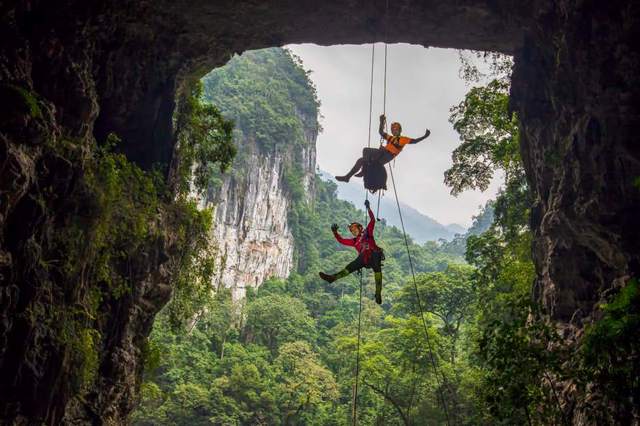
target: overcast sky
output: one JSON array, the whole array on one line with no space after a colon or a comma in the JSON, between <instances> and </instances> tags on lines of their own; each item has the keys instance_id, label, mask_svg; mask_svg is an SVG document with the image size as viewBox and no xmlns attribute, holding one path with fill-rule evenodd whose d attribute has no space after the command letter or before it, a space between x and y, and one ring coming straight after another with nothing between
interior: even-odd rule
<instances>
[{"instance_id":1,"label":"overcast sky","mask_svg":"<svg viewBox=\"0 0 640 426\"><path fill-rule=\"evenodd\" d=\"M443 181L443 173L451 164L451 153L459 143L458 135L448 121L450 107L459 103L469 88L458 74L460 63L457 51L448 49L429 49L419 46L397 44L388 46L387 79L387 122L398 121L403 125L403 134L410 137L422 136L428 127L431 131L431 136L419 144L407 146L397 159L394 171L400 199L443 224L457 223L469 227L473 215L477 214L479 206L495 196L498 185L497 178L486 192L468 191L456 197L451 196ZM312 70L311 78L316 85L321 103L323 133L318 137L318 163L321 169L335 175L346 174L367 144L369 109L371 45L344 45L327 47L306 44L286 46L303 59L305 68ZM383 90L384 48L382 44L375 44L376 66L374 78L373 118L371 132L372 147L380 143L377 135L378 117L383 111ZM385 196L392 197L393 193L387 192Z\"/></svg>"}]
</instances>

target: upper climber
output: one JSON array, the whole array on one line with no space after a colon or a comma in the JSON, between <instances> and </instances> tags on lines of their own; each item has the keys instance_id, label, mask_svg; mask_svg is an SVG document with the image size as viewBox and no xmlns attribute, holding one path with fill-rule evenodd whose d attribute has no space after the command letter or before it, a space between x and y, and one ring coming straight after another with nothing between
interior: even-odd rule
<instances>
[{"instance_id":1,"label":"upper climber","mask_svg":"<svg viewBox=\"0 0 640 426\"><path fill-rule=\"evenodd\" d=\"M425 134L421 137L414 139L401 135L402 128L399 122L393 122L391 125L391 136L384 131L386 120L385 114L380 116L379 135L386 141L385 145L380 144L379 148L364 148L362 157L358 159L349 173L343 176L336 176L336 180L346 182L355 174L356 178L364 175L364 167L369 163L378 163L383 165L389 162L393 159L401 152L405 145L418 143L426 138L430 135L430 129L426 130Z\"/></svg>"}]
</instances>

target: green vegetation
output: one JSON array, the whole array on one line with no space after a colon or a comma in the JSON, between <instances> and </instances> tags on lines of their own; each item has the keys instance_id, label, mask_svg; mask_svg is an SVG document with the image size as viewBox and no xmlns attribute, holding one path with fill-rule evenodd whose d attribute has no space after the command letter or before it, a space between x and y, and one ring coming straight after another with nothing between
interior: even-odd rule
<instances>
[{"instance_id":1,"label":"green vegetation","mask_svg":"<svg viewBox=\"0 0 640 426\"><path fill-rule=\"evenodd\" d=\"M582 348L580 371L581 385L586 388L591 383L598 383L603 391L600 401L595 401L598 406L605 407L615 404L620 404L628 413L633 410L633 401L630 396L640 394L640 364L638 360L638 345L640 341L640 286L636 278L627 283L610 302L602 306L603 314L602 318L593 325L587 329ZM592 420L603 424L607 419L602 410L600 415L595 415Z\"/></svg>"},{"instance_id":2,"label":"green vegetation","mask_svg":"<svg viewBox=\"0 0 640 426\"><path fill-rule=\"evenodd\" d=\"M7 106L10 106L15 109L14 113L23 113L33 119L38 119L42 118L42 108L37 94L23 87L11 84L4 84L0 86L0 95Z\"/></svg>"},{"instance_id":3,"label":"green vegetation","mask_svg":"<svg viewBox=\"0 0 640 426\"><path fill-rule=\"evenodd\" d=\"M519 153L517 117L507 111L509 77L499 76L484 86L472 88L462 102L452 109L451 121L462 137L446 179L455 194L470 188L484 188L498 170L506 177L496 200L485 205L467 234L447 243L409 244L417 275L416 284L425 314L422 319L401 231L382 222L376 225L376 239L385 251L383 305L374 304L372 273L364 272L358 417L361 425L413 425L446 423L463 425L566 424L564 383L571 382L586 395L594 382L606 391L590 398L596 423L607 424L606 408L617 404L630 411L634 401L627 396L638 394L639 293L637 281L630 281L602 307L602 318L587 329L581 349L570 351L531 297L535 273L531 256L532 233L529 227L530 194ZM359 305L359 277L354 275L328 285L317 277L318 271L335 272L355 257L355 252L336 243L330 231L330 223L338 223L342 230L353 220L366 221L361 211L336 198L336 185L317 179L312 194L306 194L301 182L302 172L297 155L305 131L317 128L317 102L314 91L296 60L282 50L269 50L236 57L225 70L207 77L205 91L238 125L244 140L256 141L261 152L277 150L286 156L282 179L293 202L289 218L296 245L297 269L286 280L268 279L256 291L249 289L243 303L232 303L230 292L224 288L210 296L200 292L201 309L182 319L187 331L175 331L170 309L161 313L146 348L148 365L140 406L132 420L136 425L227 425L231 424L350 425L356 353ZM508 70L510 65L495 58L494 70ZM310 108L304 119L294 113L305 108ZM240 146L238 168L246 154ZM293 90L291 85L306 85L307 89ZM467 67L465 75L478 75Z\"/></svg>"},{"instance_id":4,"label":"green vegetation","mask_svg":"<svg viewBox=\"0 0 640 426\"><path fill-rule=\"evenodd\" d=\"M195 190L202 190L198 174L200 162L210 167L215 164L223 168L230 163L234 151L231 145L231 126L211 107L199 103L196 89L183 103L191 107L181 112L180 144L174 167L179 171L196 169L195 180L181 171L183 183L174 175L165 177L156 170L169 168L162 164L155 170L143 170L116 151L121 140L112 133L103 144L61 137L43 145L42 162L46 178L42 179L41 193L50 196L31 199L41 220L50 221L46 241L30 241L30 249L38 261L43 285L35 292L40 295L24 310L28 320L45 326L52 344L69 357L68 362L78 366L76 375L67 380L75 392L90 390L104 359L100 358L106 343L115 337L108 335L111 321L115 321L113 305L130 303L137 294L149 291L149 285L158 285L159 277L150 276L150 271L160 268L166 273L160 284L165 286L164 294L172 290L174 296L167 310L167 319L176 328L201 311L210 299L214 257L208 235L211 219L210 211L199 211L188 197L189 186L183 182L191 178ZM41 113L37 98L24 90L16 89L33 117ZM51 208L65 212L65 216L51 219L45 213ZM148 359L153 358L150 346L144 349ZM51 301L54 297L62 301L53 309Z\"/></svg>"},{"instance_id":5,"label":"green vegetation","mask_svg":"<svg viewBox=\"0 0 640 426\"><path fill-rule=\"evenodd\" d=\"M246 137L253 138L264 153L272 151L280 145L301 144L305 139L305 131L319 131L318 110L319 104L314 87L308 77L308 73L302 68L299 58L286 50L274 48L257 51L249 51L233 58L222 68L214 70L204 78L204 98L218 107L225 117L231 117L235 120L236 130Z\"/></svg>"},{"instance_id":6,"label":"green vegetation","mask_svg":"<svg viewBox=\"0 0 640 426\"><path fill-rule=\"evenodd\" d=\"M216 170L221 173L227 170L231 164L236 154L236 148L233 142L232 133L235 125L231 120L226 120L215 106L201 100L203 89L202 82L196 82L189 87L189 91L181 100L176 117L177 132L179 136L178 147L178 155L179 159L177 177L178 192L183 194L188 192L190 185L201 192L210 189L212 176L217 176Z\"/></svg>"},{"instance_id":7,"label":"green vegetation","mask_svg":"<svg viewBox=\"0 0 640 426\"><path fill-rule=\"evenodd\" d=\"M453 166L445 174L445 183L452 188L451 192L455 195L467 189L486 190L496 169L501 169L506 173L508 182L513 174L521 174L522 170L519 154L518 121L516 115L508 113L508 95L509 81L495 79L485 86L472 88L461 103L451 109L450 121L455 129L460 135L461 143L453 152Z\"/></svg>"},{"instance_id":8,"label":"green vegetation","mask_svg":"<svg viewBox=\"0 0 640 426\"><path fill-rule=\"evenodd\" d=\"M233 119L244 141L256 141L259 150L276 150L284 156L283 183L292 201L288 219L296 242L297 270L286 280L269 279L256 292L249 289L244 304L232 304L227 290L219 290L187 327L188 334L173 331L166 311L161 314L148 345L160 356L157 369L147 371L141 408L133 415L135 424L347 424L350 414L359 287L357 275L329 285L319 280L318 270L338 270L356 256L353 250L338 245L329 230L333 221L345 228L352 220L366 221L361 211L336 198L336 185L317 179L311 195L302 186L303 170L299 163L305 135L318 131L316 93L296 60L284 51L271 49L234 58L226 68L215 71L204 79L204 97L215 100L219 93L233 93L233 100L217 104L226 116ZM415 424L422 416L439 423L445 417L434 395L439 382L427 361L424 332L413 299L406 286L409 263L401 231L379 222L376 235L386 252L384 305L374 305L372 277L365 272L362 354L362 376L367 378L360 389L361 422L368 423L402 424L402 418ZM427 306L434 313L427 313L430 339L435 343L435 359L449 374L462 359L458 356L463 318L468 315L463 302L472 296L469 268L460 255L450 254L435 242L421 246L410 242L421 293L437 293L438 304ZM240 147L234 167L242 171L251 143ZM451 291L441 288L445 282L453 287ZM256 135L263 128L270 132ZM407 345L412 351L399 350Z\"/></svg>"},{"instance_id":9,"label":"green vegetation","mask_svg":"<svg viewBox=\"0 0 640 426\"><path fill-rule=\"evenodd\" d=\"M362 220L361 213L349 203L337 200L333 183L317 181L313 214L304 215L314 226L304 231L316 236L309 240L318 259L307 264L305 273L294 273L286 280L271 279L254 292L249 290L245 306L231 304L229 294L224 291L218 293L189 334L172 332L163 318L156 324L151 339L163 355L156 371L148 371L142 407L134 416L135 424L296 424L303 425L347 424L350 413L351 388L354 370L359 281L356 275L328 285L317 278L318 270L337 270L356 256L354 251L337 245L329 229L333 219L344 226L355 218ZM427 362L423 330L409 288L405 286L409 267L402 235L397 229L378 224L379 239L386 252L384 303L382 308L374 304L372 274L365 273L365 306L363 314L362 377L367 379L360 392L361 420L364 425L383 420L388 424L399 424L398 409L415 424L423 415L440 422L443 418L434 395L435 375ZM452 286L442 290L427 316L431 341L438 342L436 356L443 369L453 371L459 360L451 358L459 344L461 323L466 311L461 297L472 297L469 266L459 265L463 259L441 253L435 244L422 247L411 243L421 293L428 294L443 281ZM202 403L185 414L176 414L176 408L182 406L185 389L193 389L194 398L202 398ZM397 407L387 401L392 398Z\"/></svg>"}]
</instances>

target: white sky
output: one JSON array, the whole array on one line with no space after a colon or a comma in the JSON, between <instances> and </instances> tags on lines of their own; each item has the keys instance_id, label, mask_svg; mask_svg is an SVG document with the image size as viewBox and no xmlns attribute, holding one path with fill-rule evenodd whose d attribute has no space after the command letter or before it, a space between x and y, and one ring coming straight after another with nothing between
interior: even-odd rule
<instances>
[{"instance_id":1,"label":"white sky","mask_svg":"<svg viewBox=\"0 0 640 426\"><path fill-rule=\"evenodd\" d=\"M403 134L410 137L422 136L428 127L431 131L431 136L417 145L408 145L397 159L394 171L400 199L443 224L457 223L468 227L479 206L495 196L499 183L497 178L486 192L467 191L457 197L452 197L443 182L443 172L451 166L451 152L459 145L459 139L448 120L450 107L459 103L469 88L458 74L460 63L457 51L449 49L428 49L421 46L397 44L388 46L387 75L387 122L398 121L403 125ZM312 70L311 78L316 85L321 103L323 133L319 136L317 146L319 168L335 175L345 174L361 154L362 148L366 146L369 112L371 45L344 45L327 47L305 44L286 46L302 59L306 69ZM375 44L376 68L374 75L374 90L371 141L373 147L378 145L378 118L383 110L383 86L384 48L382 44ZM392 197L393 193L387 192L385 196Z\"/></svg>"}]
</instances>

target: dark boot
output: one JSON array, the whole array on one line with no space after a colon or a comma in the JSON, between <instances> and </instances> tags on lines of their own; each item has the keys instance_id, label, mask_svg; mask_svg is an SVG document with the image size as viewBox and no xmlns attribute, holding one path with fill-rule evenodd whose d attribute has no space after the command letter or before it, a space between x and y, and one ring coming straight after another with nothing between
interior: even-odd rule
<instances>
[{"instance_id":1,"label":"dark boot","mask_svg":"<svg viewBox=\"0 0 640 426\"><path fill-rule=\"evenodd\" d=\"M376 303L380 305L382 302L381 296L382 284L382 273L377 271L374 275L376 288L375 297L375 299Z\"/></svg>"},{"instance_id":2,"label":"dark boot","mask_svg":"<svg viewBox=\"0 0 640 426\"><path fill-rule=\"evenodd\" d=\"M319 276L324 280L330 283L347 276L351 273L345 268L335 274L327 274L323 272L319 272Z\"/></svg>"},{"instance_id":3,"label":"dark boot","mask_svg":"<svg viewBox=\"0 0 640 426\"><path fill-rule=\"evenodd\" d=\"M323 272L319 272L319 276L324 280L330 283L334 282L336 280L336 276L334 275L326 274Z\"/></svg>"}]
</instances>

